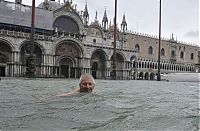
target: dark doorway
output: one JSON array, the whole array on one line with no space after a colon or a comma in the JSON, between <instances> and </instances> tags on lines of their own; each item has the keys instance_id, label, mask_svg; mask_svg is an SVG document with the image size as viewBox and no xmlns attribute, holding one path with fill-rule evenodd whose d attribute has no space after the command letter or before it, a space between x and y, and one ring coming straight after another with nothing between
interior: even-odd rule
<instances>
[{"instance_id":1,"label":"dark doorway","mask_svg":"<svg viewBox=\"0 0 200 131\"><path fill-rule=\"evenodd\" d=\"M69 65L61 65L61 76L63 76L67 78L69 78Z\"/></svg>"},{"instance_id":2,"label":"dark doorway","mask_svg":"<svg viewBox=\"0 0 200 131\"><path fill-rule=\"evenodd\" d=\"M149 74L147 73L145 73L145 80L148 80L149 78Z\"/></svg>"},{"instance_id":3,"label":"dark doorway","mask_svg":"<svg viewBox=\"0 0 200 131\"><path fill-rule=\"evenodd\" d=\"M61 73L60 71L61 77L65 76L63 77L70 78L74 78L75 76L75 68L73 66L73 61L71 59L67 58L62 58L64 59L61 59L60 64L61 70L60 68Z\"/></svg>"},{"instance_id":4,"label":"dark doorway","mask_svg":"<svg viewBox=\"0 0 200 131\"><path fill-rule=\"evenodd\" d=\"M70 70L70 78L75 78L75 67L71 67Z\"/></svg>"},{"instance_id":5,"label":"dark doorway","mask_svg":"<svg viewBox=\"0 0 200 131\"><path fill-rule=\"evenodd\" d=\"M5 67L0 67L0 76L5 77Z\"/></svg>"},{"instance_id":6,"label":"dark doorway","mask_svg":"<svg viewBox=\"0 0 200 131\"><path fill-rule=\"evenodd\" d=\"M152 72L150 75L150 80L154 80L154 74Z\"/></svg>"},{"instance_id":7,"label":"dark doorway","mask_svg":"<svg viewBox=\"0 0 200 131\"><path fill-rule=\"evenodd\" d=\"M96 63L95 61L92 65L92 75L94 78L95 80L97 77L98 64L97 61Z\"/></svg>"}]
</instances>

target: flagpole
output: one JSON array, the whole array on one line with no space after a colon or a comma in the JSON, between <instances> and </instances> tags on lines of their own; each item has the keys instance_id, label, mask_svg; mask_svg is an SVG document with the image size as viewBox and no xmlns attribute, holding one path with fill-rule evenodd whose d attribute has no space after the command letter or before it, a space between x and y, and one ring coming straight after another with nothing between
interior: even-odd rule
<instances>
[{"instance_id":1,"label":"flagpole","mask_svg":"<svg viewBox=\"0 0 200 131\"><path fill-rule=\"evenodd\" d=\"M35 26L35 0L32 0L32 10L31 25L31 29L30 40L30 44L29 42L30 46L30 56L28 58L27 63L27 67L26 76L31 78L35 77L35 62L34 47L34 42Z\"/></svg>"},{"instance_id":2,"label":"flagpole","mask_svg":"<svg viewBox=\"0 0 200 131\"><path fill-rule=\"evenodd\" d=\"M160 48L161 44L161 0L160 0L159 11L159 40L158 53L158 68L157 77L157 81L161 81L160 68L160 50L161 46Z\"/></svg>"},{"instance_id":3,"label":"flagpole","mask_svg":"<svg viewBox=\"0 0 200 131\"><path fill-rule=\"evenodd\" d=\"M114 24L114 36L113 51L113 64L112 79L115 80L116 80L116 76L117 78L116 73L116 41L117 27L116 21L117 19L117 0L115 0L115 9Z\"/></svg>"}]
</instances>

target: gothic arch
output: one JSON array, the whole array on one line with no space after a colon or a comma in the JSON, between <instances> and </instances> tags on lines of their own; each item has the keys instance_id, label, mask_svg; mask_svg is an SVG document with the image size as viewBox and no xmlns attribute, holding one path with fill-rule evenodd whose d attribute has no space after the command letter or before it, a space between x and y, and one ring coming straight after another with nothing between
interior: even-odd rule
<instances>
[{"instance_id":1,"label":"gothic arch","mask_svg":"<svg viewBox=\"0 0 200 131\"><path fill-rule=\"evenodd\" d=\"M106 75L107 57L106 53L101 49L99 49L95 50L92 54L91 59L91 66L92 74L94 78L105 78Z\"/></svg>"},{"instance_id":2,"label":"gothic arch","mask_svg":"<svg viewBox=\"0 0 200 131\"><path fill-rule=\"evenodd\" d=\"M59 70L60 76L68 78L74 78L75 76L75 66L76 62L74 58L70 56L66 55L64 55L60 57L57 61L59 62L59 66L60 68Z\"/></svg>"},{"instance_id":3,"label":"gothic arch","mask_svg":"<svg viewBox=\"0 0 200 131\"><path fill-rule=\"evenodd\" d=\"M43 54L45 54L45 50L44 46L39 43L40 42L35 41L34 45L38 46L41 50ZM19 51L21 51L21 48L26 44L30 43L30 41L26 40L24 40L24 41L20 43Z\"/></svg>"},{"instance_id":4,"label":"gothic arch","mask_svg":"<svg viewBox=\"0 0 200 131\"><path fill-rule=\"evenodd\" d=\"M119 76L124 77L123 76L123 70L125 67L125 62L126 58L125 57L122 53L118 52L116 54L116 68L117 72L116 73L117 77ZM111 59L111 65L113 65L113 56L112 54L110 61ZM121 78L119 77L119 79L124 79L122 78Z\"/></svg>"},{"instance_id":5,"label":"gothic arch","mask_svg":"<svg viewBox=\"0 0 200 131\"><path fill-rule=\"evenodd\" d=\"M119 59L119 62L120 60L125 61L126 59L125 55L122 52L116 52L116 57L121 59ZM111 56L111 59L113 59L113 55ZM118 59L117 59L118 60Z\"/></svg>"},{"instance_id":6,"label":"gothic arch","mask_svg":"<svg viewBox=\"0 0 200 131\"><path fill-rule=\"evenodd\" d=\"M108 56L104 50L100 49L97 49L93 51L92 54L91 59L93 55L93 54L97 52L101 53L103 56L103 58L104 56L106 61L108 58Z\"/></svg>"},{"instance_id":7,"label":"gothic arch","mask_svg":"<svg viewBox=\"0 0 200 131\"><path fill-rule=\"evenodd\" d=\"M135 47L135 48L139 54L140 51L140 47L139 44L136 44Z\"/></svg>"},{"instance_id":8,"label":"gothic arch","mask_svg":"<svg viewBox=\"0 0 200 131\"><path fill-rule=\"evenodd\" d=\"M20 60L23 65L26 65L27 55L28 54L30 54L30 41L26 41L28 40L24 41L23 41L19 48L20 52ZM34 53L36 56L36 64L37 66L41 66L42 62L42 54L44 54L44 50L43 46L42 46L36 42L34 44Z\"/></svg>"},{"instance_id":9,"label":"gothic arch","mask_svg":"<svg viewBox=\"0 0 200 131\"><path fill-rule=\"evenodd\" d=\"M144 76L144 79L147 80L149 79L149 73L147 71Z\"/></svg>"},{"instance_id":10,"label":"gothic arch","mask_svg":"<svg viewBox=\"0 0 200 131\"><path fill-rule=\"evenodd\" d=\"M0 48L1 46L0 51L0 63L4 63L4 64L8 62L11 62L13 60L11 59L12 55L13 47L12 47L10 42L6 40L2 39L0 39Z\"/></svg>"},{"instance_id":11,"label":"gothic arch","mask_svg":"<svg viewBox=\"0 0 200 131\"><path fill-rule=\"evenodd\" d=\"M0 42L5 43L9 46L9 49L10 47L12 52L13 50L14 52L15 48L12 43L11 41L1 38L0 37Z\"/></svg>"},{"instance_id":12,"label":"gothic arch","mask_svg":"<svg viewBox=\"0 0 200 131\"><path fill-rule=\"evenodd\" d=\"M153 54L153 47L151 45L148 49L148 54L152 54L151 55Z\"/></svg>"},{"instance_id":13,"label":"gothic arch","mask_svg":"<svg viewBox=\"0 0 200 131\"><path fill-rule=\"evenodd\" d=\"M55 48L54 46L54 51L53 51L55 55L59 55L63 54L64 53L69 53L67 48L68 46L72 46L72 48L76 49L77 54L78 52L78 57L82 58L83 56L83 48L78 41L72 40L74 39L68 39L70 38L66 39L64 38L62 39L61 39L57 42ZM57 53L59 47L60 49L62 45L65 45L64 50L60 52L61 54L58 54Z\"/></svg>"},{"instance_id":14,"label":"gothic arch","mask_svg":"<svg viewBox=\"0 0 200 131\"><path fill-rule=\"evenodd\" d=\"M57 67L58 73L61 77L71 78L75 78L80 77L81 71L80 66L82 61L81 60L81 59L83 55L83 50L81 46L76 42L72 40L68 39L63 40L58 42L60 43L56 44L55 49L56 62L55 63Z\"/></svg>"},{"instance_id":15,"label":"gothic arch","mask_svg":"<svg viewBox=\"0 0 200 131\"><path fill-rule=\"evenodd\" d=\"M150 74L150 80L154 80L155 75L152 71Z\"/></svg>"},{"instance_id":16,"label":"gothic arch","mask_svg":"<svg viewBox=\"0 0 200 131\"><path fill-rule=\"evenodd\" d=\"M183 59L184 57L184 52L182 50L180 53L180 58Z\"/></svg>"},{"instance_id":17,"label":"gothic arch","mask_svg":"<svg viewBox=\"0 0 200 131\"><path fill-rule=\"evenodd\" d=\"M137 58L134 54L130 59L131 67L133 68L137 68L138 65Z\"/></svg>"},{"instance_id":18,"label":"gothic arch","mask_svg":"<svg viewBox=\"0 0 200 131\"><path fill-rule=\"evenodd\" d=\"M161 56L165 57L163 56L165 56L165 51L163 47L161 50Z\"/></svg>"},{"instance_id":19,"label":"gothic arch","mask_svg":"<svg viewBox=\"0 0 200 131\"><path fill-rule=\"evenodd\" d=\"M7 62L11 62L12 60L12 52L14 48L11 43L11 42L8 41L0 38L0 76L6 76L6 68Z\"/></svg>"},{"instance_id":20,"label":"gothic arch","mask_svg":"<svg viewBox=\"0 0 200 131\"><path fill-rule=\"evenodd\" d=\"M91 25L90 27L89 25L88 31L88 35L91 36L102 38L104 38L104 34L102 28L97 25Z\"/></svg>"},{"instance_id":21,"label":"gothic arch","mask_svg":"<svg viewBox=\"0 0 200 131\"><path fill-rule=\"evenodd\" d=\"M140 72L139 75L139 80L143 80L143 72Z\"/></svg>"},{"instance_id":22,"label":"gothic arch","mask_svg":"<svg viewBox=\"0 0 200 131\"><path fill-rule=\"evenodd\" d=\"M174 58L175 58L175 51L173 49L171 52L171 57Z\"/></svg>"},{"instance_id":23,"label":"gothic arch","mask_svg":"<svg viewBox=\"0 0 200 131\"><path fill-rule=\"evenodd\" d=\"M78 34L80 33L80 29L78 24L75 19L69 16L65 15L62 15L58 17L54 20L53 25L54 28L58 28L56 29L60 32L66 32Z\"/></svg>"},{"instance_id":24,"label":"gothic arch","mask_svg":"<svg viewBox=\"0 0 200 131\"><path fill-rule=\"evenodd\" d=\"M191 53L190 58L190 60L194 60L194 53Z\"/></svg>"}]
</instances>

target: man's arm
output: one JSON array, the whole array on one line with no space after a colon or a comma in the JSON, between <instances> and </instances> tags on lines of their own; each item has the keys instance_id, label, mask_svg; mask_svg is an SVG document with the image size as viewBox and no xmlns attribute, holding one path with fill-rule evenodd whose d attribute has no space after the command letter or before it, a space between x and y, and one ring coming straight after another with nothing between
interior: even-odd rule
<instances>
[{"instance_id":1,"label":"man's arm","mask_svg":"<svg viewBox=\"0 0 200 131\"><path fill-rule=\"evenodd\" d=\"M59 94L61 95L55 95L61 97L70 96L75 94L80 93L80 89L78 88L74 90L67 93Z\"/></svg>"}]
</instances>

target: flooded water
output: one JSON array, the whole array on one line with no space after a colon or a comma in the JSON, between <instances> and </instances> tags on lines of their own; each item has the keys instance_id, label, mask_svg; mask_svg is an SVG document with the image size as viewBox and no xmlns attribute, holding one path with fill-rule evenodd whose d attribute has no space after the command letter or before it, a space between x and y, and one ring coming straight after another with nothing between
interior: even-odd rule
<instances>
[{"instance_id":1,"label":"flooded water","mask_svg":"<svg viewBox=\"0 0 200 131\"><path fill-rule=\"evenodd\" d=\"M70 91L77 87L78 79L36 79L32 80L5 78L0 81L0 130L82 130L94 130L98 131L107 130L199 130L199 113L200 109L199 104L199 82L168 82L146 81L122 81L100 80L96 80L95 94L80 94L68 97L56 97L55 95Z\"/></svg>"}]
</instances>

